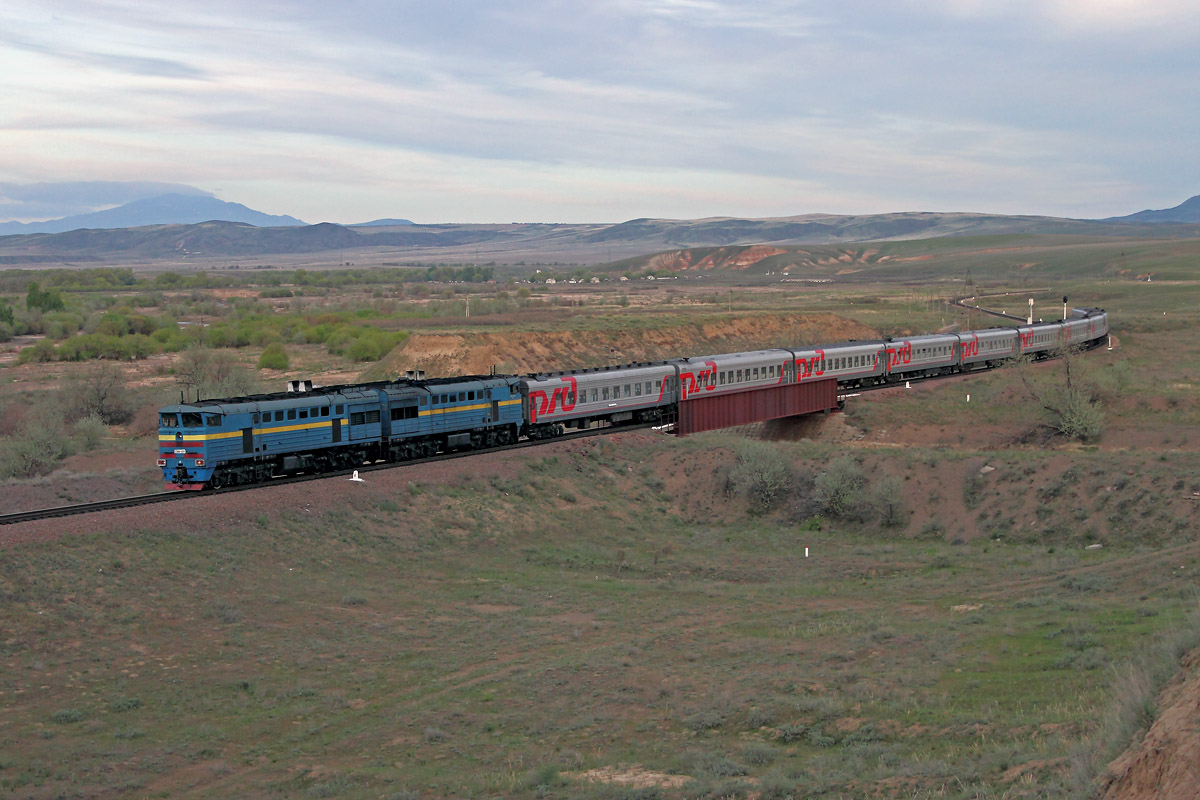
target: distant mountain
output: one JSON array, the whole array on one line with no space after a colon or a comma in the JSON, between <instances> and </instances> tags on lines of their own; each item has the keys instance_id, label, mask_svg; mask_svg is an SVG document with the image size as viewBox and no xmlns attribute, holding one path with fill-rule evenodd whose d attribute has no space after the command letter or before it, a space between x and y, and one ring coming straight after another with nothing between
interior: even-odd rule
<instances>
[{"instance_id":1,"label":"distant mountain","mask_svg":"<svg viewBox=\"0 0 1200 800\"><path fill-rule=\"evenodd\" d=\"M782 218L639 219L617 224L468 224L343 226L331 223L261 227L246 223L216 221L188 224L164 224L125 228L86 228L63 232L0 236L0 264L89 262L127 258L180 260L247 257L369 249L382 258L495 263L554 262L615 265L622 260L664 253L671 263L691 263L698 259L722 268L748 258L742 252L673 254L687 248L797 247L988 235L1043 235L1136 238L1200 238L1200 223L1077 220L1051 217L925 212L853 216L817 214ZM213 200L222 209L245 207Z\"/></svg>"},{"instance_id":2,"label":"distant mountain","mask_svg":"<svg viewBox=\"0 0 1200 800\"><path fill-rule=\"evenodd\" d=\"M1159 210L1145 210L1125 216L1109 218L1101 221L1108 222L1163 223L1173 222L1178 223L1200 223L1200 195L1192 197L1174 208Z\"/></svg>"},{"instance_id":3,"label":"distant mountain","mask_svg":"<svg viewBox=\"0 0 1200 800\"><path fill-rule=\"evenodd\" d=\"M384 218L367 222L351 224L345 227L374 227L397 226L412 226L415 224L410 220L404 219Z\"/></svg>"},{"instance_id":4,"label":"distant mountain","mask_svg":"<svg viewBox=\"0 0 1200 800\"><path fill-rule=\"evenodd\" d=\"M14 222L0 223L0 235L31 233L59 233L83 229L113 229L132 228L152 225L197 223L217 220L243 223L260 227L302 226L307 223L290 216L273 216L249 208L241 204L222 201L212 196L175 193L169 193L136 200L114 208L47 221L26 223Z\"/></svg>"}]
</instances>

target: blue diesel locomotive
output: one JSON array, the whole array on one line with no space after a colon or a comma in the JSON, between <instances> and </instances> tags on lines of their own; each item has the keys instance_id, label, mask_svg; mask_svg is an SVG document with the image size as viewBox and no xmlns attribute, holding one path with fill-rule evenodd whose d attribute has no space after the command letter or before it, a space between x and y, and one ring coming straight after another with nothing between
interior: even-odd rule
<instances>
[{"instance_id":1,"label":"blue diesel locomotive","mask_svg":"<svg viewBox=\"0 0 1200 800\"><path fill-rule=\"evenodd\" d=\"M518 379L511 377L477 376L446 379L368 383L171 405L160 410L159 463L167 483L182 489L214 488L262 481L274 476L345 469L381 460L402 460L455 450L502 445L516 441L522 422L522 401Z\"/></svg>"}]
</instances>

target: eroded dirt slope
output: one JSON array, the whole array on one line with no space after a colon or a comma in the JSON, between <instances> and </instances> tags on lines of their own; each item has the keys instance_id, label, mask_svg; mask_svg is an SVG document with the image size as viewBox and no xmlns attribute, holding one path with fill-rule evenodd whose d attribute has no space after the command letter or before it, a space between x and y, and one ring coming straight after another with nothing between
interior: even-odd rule
<instances>
[{"instance_id":1,"label":"eroded dirt slope","mask_svg":"<svg viewBox=\"0 0 1200 800\"><path fill-rule=\"evenodd\" d=\"M877 333L866 325L831 314L764 315L650 328L638 326L634 320L626 330L516 331L451 334L415 334L369 373L371 378L385 378L402 374L409 369L425 370L429 375L485 374L494 367L501 373L521 373L557 369L570 369L810 343L873 338Z\"/></svg>"},{"instance_id":2,"label":"eroded dirt slope","mask_svg":"<svg viewBox=\"0 0 1200 800\"><path fill-rule=\"evenodd\" d=\"M1200 651L1194 651L1184 658L1181 671L1171 680L1160 697L1160 713L1143 740L1135 747L1127 751L1109 766L1103 800L1193 800L1200 795Z\"/></svg>"}]
</instances>

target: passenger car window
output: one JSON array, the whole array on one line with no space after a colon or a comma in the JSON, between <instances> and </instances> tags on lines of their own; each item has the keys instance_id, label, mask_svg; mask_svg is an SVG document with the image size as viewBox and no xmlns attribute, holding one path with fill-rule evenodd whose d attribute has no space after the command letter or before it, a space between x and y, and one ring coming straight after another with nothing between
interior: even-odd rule
<instances>
[{"instance_id":1,"label":"passenger car window","mask_svg":"<svg viewBox=\"0 0 1200 800\"><path fill-rule=\"evenodd\" d=\"M301 409L299 412L299 418L302 419L306 419L308 416L308 410L306 409Z\"/></svg>"},{"instance_id":2,"label":"passenger car window","mask_svg":"<svg viewBox=\"0 0 1200 800\"><path fill-rule=\"evenodd\" d=\"M287 412L287 418L290 420L294 420L296 417L296 409L289 409Z\"/></svg>"},{"instance_id":3,"label":"passenger car window","mask_svg":"<svg viewBox=\"0 0 1200 800\"><path fill-rule=\"evenodd\" d=\"M335 408L335 413L341 416L344 412L344 405L338 404Z\"/></svg>"}]
</instances>

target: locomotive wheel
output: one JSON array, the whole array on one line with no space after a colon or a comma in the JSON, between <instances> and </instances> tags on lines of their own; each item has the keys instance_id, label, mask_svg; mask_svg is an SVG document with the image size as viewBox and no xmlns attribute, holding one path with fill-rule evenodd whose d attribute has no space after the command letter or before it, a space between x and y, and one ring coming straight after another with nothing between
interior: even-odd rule
<instances>
[{"instance_id":1,"label":"locomotive wheel","mask_svg":"<svg viewBox=\"0 0 1200 800\"><path fill-rule=\"evenodd\" d=\"M226 484L226 476L218 471L214 471L208 482L208 487L215 490L223 488Z\"/></svg>"}]
</instances>

